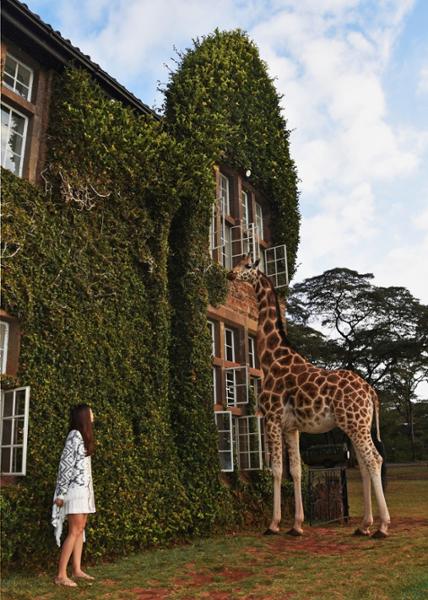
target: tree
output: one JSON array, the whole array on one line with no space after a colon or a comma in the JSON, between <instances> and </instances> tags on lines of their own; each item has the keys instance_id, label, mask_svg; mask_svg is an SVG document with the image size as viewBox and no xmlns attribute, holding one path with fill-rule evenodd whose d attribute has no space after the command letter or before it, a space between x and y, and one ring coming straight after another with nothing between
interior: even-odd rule
<instances>
[{"instance_id":1,"label":"tree","mask_svg":"<svg viewBox=\"0 0 428 600\"><path fill-rule=\"evenodd\" d=\"M401 447L397 455L402 459L422 457L428 445L422 424L426 420L427 412L418 401L418 386L428 379L428 306L422 304L404 287L379 287L372 283L373 275L369 273L363 274L344 268L337 268L295 284L290 291L287 310L289 337L313 363L330 368L348 368L358 372L377 389L381 396L391 442L395 436L407 436L407 447Z\"/></svg>"}]
</instances>

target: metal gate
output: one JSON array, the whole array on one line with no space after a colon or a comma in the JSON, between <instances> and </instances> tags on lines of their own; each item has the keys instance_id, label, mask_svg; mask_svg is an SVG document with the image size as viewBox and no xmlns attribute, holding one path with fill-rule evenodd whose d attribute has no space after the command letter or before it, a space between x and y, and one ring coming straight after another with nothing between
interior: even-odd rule
<instances>
[{"instance_id":1,"label":"metal gate","mask_svg":"<svg viewBox=\"0 0 428 600\"><path fill-rule=\"evenodd\" d=\"M308 483L309 525L339 521L347 523L349 516L346 467L336 467L332 468L309 468Z\"/></svg>"}]
</instances>

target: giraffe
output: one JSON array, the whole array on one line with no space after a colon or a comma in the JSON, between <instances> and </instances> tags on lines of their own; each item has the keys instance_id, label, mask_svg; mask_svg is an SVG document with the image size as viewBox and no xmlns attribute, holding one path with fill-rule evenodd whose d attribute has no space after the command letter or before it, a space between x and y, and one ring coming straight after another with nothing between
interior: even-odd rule
<instances>
[{"instance_id":1,"label":"giraffe","mask_svg":"<svg viewBox=\"0 0 428 600\"><path fill-rule=\"evenodd\" d=\"M252 264L251 257L246 256L228 274L228 280L245 281L252 284L257 298L259 313L256 346L264 376L262 387L258 400L260 409L265 418L267 440L270 452L274 487L273 516L271 523L265 534L272 535L279 533L281 517L282 443L287 446L294 488L295 514L293 527L287 533L294 536L302 536L304 516L301 487L301 461L299 449L299 432L324 433L338 426L349 436L354 447L362 476L364 500L364 514L361 526L355 530L354 535L368 536L373 522L371 502L371 484L373 486L379 510L380 524L372 538L387 538L390 518L383 491L381 479L382 458L376 449L371 436L371 425L374 414L378 439L380 442L379 427L379 399L373 388L356 373L346 370L327 370L311 364L292 347L286 335L277 296L270 279L258 267L259 260Z\"/></svg>"}]
</instances>

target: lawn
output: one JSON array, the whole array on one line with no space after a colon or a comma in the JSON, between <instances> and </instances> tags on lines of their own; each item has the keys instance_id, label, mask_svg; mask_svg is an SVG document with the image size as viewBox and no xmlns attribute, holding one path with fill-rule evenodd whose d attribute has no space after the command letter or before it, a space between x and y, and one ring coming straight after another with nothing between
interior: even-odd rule
<instances>
[{"instance_id":1,"label":"lawn","mask_svg":"<svg viewBox=\"0 0 428 600\"><path fill-rule=\"evenodd\" d=\"M362 502L359 475L356 471L349 471L349 487L351 522L346 525L333 525L322 527L307 527L303 538L291 538L283 534L277 537L262 537L259 532L250 532L199 540L192 544L165 549L150 550L113 563L104 564L88 569L97 579L93 585L82 583L78 589L56 588L52 582L52 574L35 577L15 576L4 579L2 600L28 600L80 598L118 600L195 599L202 598L222 600L231 599L353 600L362 599L385 600L426 600L428 596L428 466L420 465L416 467L390 467L387 497L392 518L391 536L385 540L354 538L351 534L360 517Z\"/></svg>"}]
</instances>

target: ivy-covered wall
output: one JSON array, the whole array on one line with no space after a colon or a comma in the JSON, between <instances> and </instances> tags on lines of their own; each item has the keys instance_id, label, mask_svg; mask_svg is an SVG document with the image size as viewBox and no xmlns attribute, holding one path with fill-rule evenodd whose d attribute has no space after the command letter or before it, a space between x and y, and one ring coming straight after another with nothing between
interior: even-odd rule
<instances>
[{"instance_id":1,"label":"ivy-covered wall","mask_svg":"<svg viewBox=\"0 0 428 600\"><path fill-rule=\"evenodd\" d=\"M165 118L160 122L147 116L139 116L106 96L83 71L69 69L57 79L52 98L47 163L40 189L3 170L3 239L9 243L4 264L4 308L19 320L23 334L17 384L31 386L27 473L20 483L3 489L3 564L35 565L56 561L57 553L49 520L56 472L66 432L69 406L85 400L95 409L97 446L93 462L97 512L89 522L87 556L94 559L127 553L141 547L241 524L270 510L270 485L265 473L257 474L246 484L236 478L224 487L219 478L216 435L212 410L210 343L206 325L207 303L222 303L227 288L223 270L209 261L208 227L215 194L214 165L222 160L237 168L252 168L253 182L270 199L276 219L275 243L287 242L290 272L294 269L299 226L295 168L288 154L288 134L278 106L279 99L254 46L242 32L214 33L184 55L166 91Z\"/></svg>"},{"instance_id":2,"label":"ivy-covered wall","mask_svg":"<svg viewBox=\"0 0 428 600\"><path fill-rule=\"evenodd\" d=\"M216 469L215 445L207 418L212 419L210 340L207 334L206 316L208 301L214 304L223 300L226 295L218 275L219 268L211 264L208 252L208 234L213 202L216 194L214 172L215 164L224 163L241 171L252 170L251 183L269 200L272 216L274 244L286 243L290 274L294 274L299 231L299 217L295 166L289 155L288 132L279 105L280 99L255 46L242 31L216 32L195 43L194 48L181 55L176 72L172 74L165 93L165 116L168 129L176 140L187 149L186 155L197 154L199 162L198 184L189 196L183 195L172 221L170 241L170 275L172 322L171 388L173 429L189 495L191 499L193 523L197 530L206 528L215 519L218 497L224 490L216 485ZM265 482L262 489L270 489L263 474L253 474L253 489L246 487L251 496L259 478Z\"/></svg>"}]
</instances>

